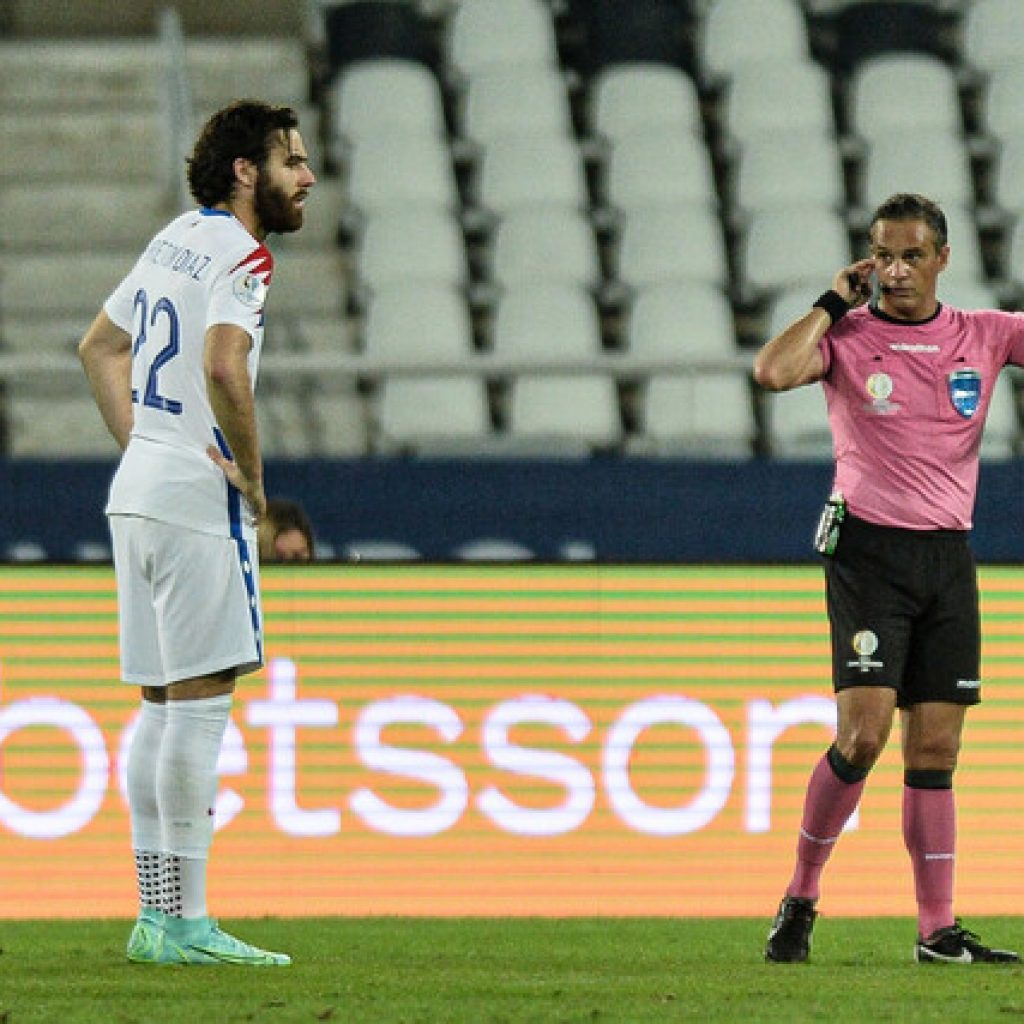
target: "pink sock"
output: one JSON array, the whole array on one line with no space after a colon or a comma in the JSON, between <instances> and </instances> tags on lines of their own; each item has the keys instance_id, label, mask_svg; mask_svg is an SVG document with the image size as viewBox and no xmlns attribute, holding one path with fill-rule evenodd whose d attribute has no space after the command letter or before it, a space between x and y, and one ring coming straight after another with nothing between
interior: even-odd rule
<instances>
[{"instance_id":1,"label":"pink sock","mask_svg":"<svg viewBox=\"0 0 1024 1024\"><path fill-rule=\"evenodd\" d=\"M919 934L926 939L936 930L954 924L953 899L956 827L954 794L952 789L919 789L905 786L903 793L903 830L905 843L912 861L919 918Z\"/></svg>"},{"instance_id":2,"label":"pink sock","mask_svg":"<svg viewBox=\"0 0 1024 1024\"><path fill-rule=\"evenodd\" d=\"M812 773L806 792L802 822L797 847L797 864L791 881L786 891L788 895L817 900L819 894L820 876L846 822L857 806L866 781L847 783L838 778L831 766L826 753L821 759Z\"/></svg>"}]
</instances>

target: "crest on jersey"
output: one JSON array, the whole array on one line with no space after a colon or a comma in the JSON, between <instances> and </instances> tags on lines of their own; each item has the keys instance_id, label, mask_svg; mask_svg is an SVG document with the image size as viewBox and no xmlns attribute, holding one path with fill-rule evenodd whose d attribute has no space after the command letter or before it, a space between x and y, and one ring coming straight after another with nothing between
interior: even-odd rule
<instances>
[{"instance_id":1,"label":"crest on jersey","mask_svg":"<svg viewBox=\"0 0 1024 1024\"><path fill-rule=\"evenodd\" d=\"M874 414L885 415L893 414L899 410L899 405L890 400L894 390L894 383L889 374L882 372L874 372L865 380L865 388L872 401L866 405L866 409Z\"/></svg>"},{"instance_id":2,"label":"crest on jersey","mask_svg":"<svg viewBox=\"0 0 1024 1024\"><path fill-rule=\"evenodd\" d=\"M235 278L233 285L233 291L236 298L245 305L252 308L260 308L265 302L267 287L259 277L251 273L245 273Z\"/></svg>"},{"instance_id":3,"label":"crest on jersey","mask_svg":"<svg viewBox=\"0 0 1024 1024\"><path fill-rule=\"evenodd\" d=\"M982 386L981 373L971 367L950 372L947 382L950 400L955 410L964 418L971 418L977 410L980 402Z\"/></svg>"}]
</instances>

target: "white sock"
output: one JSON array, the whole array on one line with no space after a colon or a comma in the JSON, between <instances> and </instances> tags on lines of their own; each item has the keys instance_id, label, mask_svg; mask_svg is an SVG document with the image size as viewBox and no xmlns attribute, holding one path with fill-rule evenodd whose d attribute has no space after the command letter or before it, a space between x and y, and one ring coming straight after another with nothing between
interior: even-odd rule
<instances>
[{"instance_id":1,"label":"white sock","mask_svg":"<svg viewBox=\"0 0 1024 1024\"><path fill-rule=\"evenodd\" d=\"M201 917L206 915L206 862L213 835L215 801L217 785L216 766L232 702L232 696L228 694L212 698L167 702L167 722L156 774L156 788L162 832L162 847L165 859L162 881L163 910L172 916Z\"/></svg>"},{"instance_id":2,"label":"white sock","mask_svg":"<svg viewBox=\"0 0 1024 1024\"><path fill-rule=\"evenodd\" d=\"M166 705L142 700L136 729L129 752L127 770L127 784L131 831L136 870L140 907L161 907L160 863L162 838L156 791L156 777L157 763L166 721Z\"/></svg>"}]
</instances>

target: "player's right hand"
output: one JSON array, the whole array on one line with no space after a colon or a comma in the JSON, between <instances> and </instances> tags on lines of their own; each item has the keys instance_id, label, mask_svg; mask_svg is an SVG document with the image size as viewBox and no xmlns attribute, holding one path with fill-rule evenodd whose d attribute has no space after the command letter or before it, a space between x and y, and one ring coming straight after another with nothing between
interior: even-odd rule
<instances>
[{"instance_id":1,"label":"player's right hand","mask_svg":"<svg viewBox=\"0 0 1024 1024\"><path fill-rule=\"evenodd\" d=\"M856 262L840 270L833 279L832 288L853 308L861 305L868 301L872 292L871 278L874 268L874 260L867 258Z\"/></svg>"}]
</instances>

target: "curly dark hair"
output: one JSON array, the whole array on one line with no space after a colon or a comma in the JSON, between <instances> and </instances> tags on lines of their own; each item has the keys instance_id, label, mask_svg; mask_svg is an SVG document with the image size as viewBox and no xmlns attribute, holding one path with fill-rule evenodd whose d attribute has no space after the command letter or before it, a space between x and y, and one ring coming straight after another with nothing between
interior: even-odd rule
<instances>
[{"instance_id":1,"label":"curly dark hair","mask_svg":"<svg viewBox=\"0 0 1024 1024\"><path fill-rule=\"evenodd\" d=\"M870 223L871 228L878 220L892 220L897 221L922 220L933 233L937 251L946 245L948 240L948 231L946 217L937 203L922 195L915 193L896 193L888 198L875 210Z\"/></svg>"},{"instance_id":2,"label":"curly dark hair","mask_svg":"<svg viewBox=\"0 0 1024 1024\"><path fill-rule=\"evenodd\" d=\"M251 98L234 102L213 114L203 127L196 141L191 157L187 159L187 176L191 193L200 205L210 207L230 200L235 184L233 161L239 157L247 159L261 169L265 166L273 134L278 131L288 131L298 127L298 117L291 107L271 105Z\"/></svg>"},{"instance_id":3,"label":"curly dark hair","mask_svg":"<svg viewBox=\"0 0 1024 1024\"><path fill-rule=\"evenodd\" d=\"M294 529L300 532L306 540L311 558L315 556L315 543L312 523L304 509L298 502L285 498L271 498L267 500L266 517L269 524L272 528L272 535L275 539L278 534Z\"/></svg>"}]
</instances>

